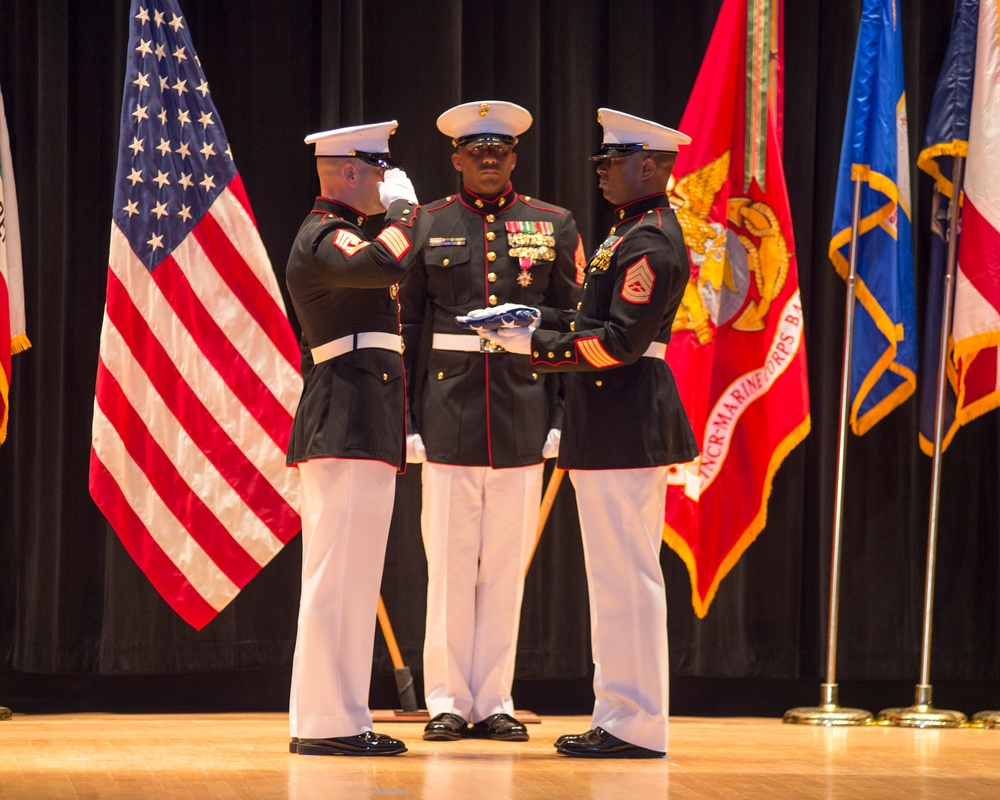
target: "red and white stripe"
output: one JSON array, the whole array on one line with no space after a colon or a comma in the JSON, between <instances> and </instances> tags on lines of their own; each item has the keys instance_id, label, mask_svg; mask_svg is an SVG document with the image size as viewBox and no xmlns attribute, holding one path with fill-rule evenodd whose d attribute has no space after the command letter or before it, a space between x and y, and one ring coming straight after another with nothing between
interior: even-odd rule
<instances>
[{"instance_id":1,"label":"red and white stripe","mask_svg":"<svg viewBox=\"0 0 1000 800\"><path fill-rule=\"evenodd\" d=\"M963 424L1000 405L1000 250L1000 140L1000 29L997 0L980 0L976 61L962 217L962 231L959 246L953 325L954 359L958 376L956 420Z\"/></svg>"},{"instance_id":2,"label":"red and white stripe","mask_svg":"<svg viewBox=\"0 0 1000 800\"><path fill-rule=\"evenodd\" d=\"M93 497L135 560L162 596L188 622L199 630L233 599L242 587L299 531L297 472L285 467L285 450L302 383L298 370L298 350L275 278L237 175L195 229L151 274L140 261L117 226L112 226L107 302L101 341L96 392L90 484Z\"/></svg>"}]
</instances>

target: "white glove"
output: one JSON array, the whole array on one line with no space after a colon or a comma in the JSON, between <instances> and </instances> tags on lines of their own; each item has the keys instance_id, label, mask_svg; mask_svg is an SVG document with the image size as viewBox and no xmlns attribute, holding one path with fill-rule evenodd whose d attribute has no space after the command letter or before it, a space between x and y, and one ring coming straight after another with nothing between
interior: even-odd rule
<instances>
[{"instance_id":1,"label":"white glove","mask_svg":"<svg viewBox=\"0 0 1000 800\"><path fill-rule=\"evenodd\" d=\"M494 330L482 330L480 335L511 353L529 355L531 351L531 339L533 328L527 327L516 327L514 328L501 328Z\"/></svg>"},{"instance_id":2,"label":"white glove","mask_svg":"<svg viewBox=\"0 0 1000 800\"><path fill-rule=\"evenodd\" d=\"M416 205L418 202L413 185L403 170L395 168L385 170L383 180L377 183L380 201L384 209L388 209L392 202L400 199L404 199Z\"/></svg>"},{"instance_id":3,"label":"white glove","mask_svg":"<svg viewBox=\"0 0 1000 800\"><path fill-rule=\"evenodd\" d=\"M406 463L424 463L426 460L426 450L421 436L418 434L411 434L406 436Z\"/></svg>"},{"instance_id":4,"label":"white glove","mask_svg":"<svg viewBox=\"0 0 1000 800\"><path fill-rule=\"evenodd\" d=\"M542 455L544 459L555 458L558 456L561 433L560 429L553 428L549 430L544 444L542 450Z\"/></svg>"}]
</instances>

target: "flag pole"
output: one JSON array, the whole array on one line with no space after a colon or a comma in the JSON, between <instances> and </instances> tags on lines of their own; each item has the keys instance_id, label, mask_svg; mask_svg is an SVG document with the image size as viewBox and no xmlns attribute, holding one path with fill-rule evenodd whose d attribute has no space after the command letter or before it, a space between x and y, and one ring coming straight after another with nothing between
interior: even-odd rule
<instances>
[{"instance_id":1,"label":"flag pole","mask_svg":"<svg viewBox=\"0 0 1000 800\"><path fill-rule=\"evenodd\" d=\"M837 726L865 725L872 721L872 713L862 709L841 707L838 702L838 687L835 677L837 639L845 461L850 399L850 375L857 266L857 252L862 176L853 174L854 188L852 218L851 252L846 282L847 290L840 404L840 418L830 580L828 623L826 682L821 685L820 706L792 708L783 717L784 723Z\"/></svg>"},{"instance_id":2,"label":"flag pole","mask_svg":"<svg viewBox=\"0 0 1000 800\"><path fill-rule=\"evenodd\" d=\"M536 529L536 533L533 545L524 568L525 574L528 573L545 527L546 523L565 473L565 470L555 466L552 472L541 503L539 518Z\"/></svg>"},{"instance_id":3,"label":"flag pole","mask_svg":"<svg viewBox=\"0 0 1000 800\"><path fill-rule=\"evenodd\" d=\"M943 294L935 409L933 464L929 516L920 677L915 689L915 698L913 706L883 709L878 715L877 721L884 724L906 727L958 727L967 720L963 712L934 708L932 704L932 686L929 679L937 537L939 516L942 447L947 379L948 342L951 334L958 230L959 206L965 159L957 155L954 161L952 198L950 205L949 233Z\"/></svg>"}]
</instances>

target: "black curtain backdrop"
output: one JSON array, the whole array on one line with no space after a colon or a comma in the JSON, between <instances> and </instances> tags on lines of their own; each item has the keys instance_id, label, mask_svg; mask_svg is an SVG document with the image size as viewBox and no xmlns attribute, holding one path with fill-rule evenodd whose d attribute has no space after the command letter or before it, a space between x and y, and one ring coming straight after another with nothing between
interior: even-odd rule
<instances>
[{"instance_id":1,"label":"black curtain backdrop","mask_svg":"<svg viewBox=\"0 0 1000 800\"><path fill-rule=\"evenodd\" d=\"M297 538L204 631L196 632L174 615L135 566L88 495L88 466L94 383L104 298L129 8L126 0L0 0L0 78L10 127L21 214L30 351L14 358L9 439L0 449L0 702L24 709L69 707L283 707L289 678L299 586L300 545ZM603 238L611 219L587 156L600 141L595 109L603 104L676 126L705 52L721 0L424 0L407 3L384 0L182 0L181 4L280 283L292 238L318 190L312 155L301 139L316 130L395 118L400 124L392 149L425 201L455 191L449 143L433 126L437 115L457 102L506 98L530 108L536 121L520 143L515 187L572 209L589 250ZM775 479L766 528L723 582L706 619L694 617L686 567L666 546L660 558L667 578L674 713L778 713L792 705L816 704L825 672L830 550L833 524L845 288L827 259L836 176L861 0L788 0L786 11L786 166L806 320L813 433L788 458ZM838 669L842 703L881 707L911 703L919 669L931 462L917 446L917 403L913 398L868 433L847 443ZM961 430L944 458L931 676L937 705L971 711L1000 705L997 415L992 413ZM564 482L527 581L514 698L524 707L580 713L588 711L590 663L586 587L572 487ZM914 167L951 20L951 0L901 0L909 117L919 321L924 314L931 182ZM405 659L419 676L426 574L419 533L420 471L411 467L400 481L382 591ZM379 637L372 702L392 705L391 663Z\"/></svg>"}]
</instances>

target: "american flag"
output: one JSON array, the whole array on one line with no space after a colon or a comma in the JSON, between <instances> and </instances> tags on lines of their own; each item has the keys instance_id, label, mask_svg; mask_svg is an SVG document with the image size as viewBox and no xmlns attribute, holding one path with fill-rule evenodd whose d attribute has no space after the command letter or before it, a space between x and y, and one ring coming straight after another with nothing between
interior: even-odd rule
<instances>
[{"instance_id":1,"label":"american flag","mask_svg":"<svg viewBox=\"0 0 1000 800\"><path fill-rule=\"evenodd\" d=\"M91 495L135 561L170 606L197 630L208 624L299 530L297 473L285 467L284 453L302 384L297 366L300 353L246 194L185 21L175 0L132 0L107 289L96 386L90 476Z\"/></svg>"}]
</instances>

